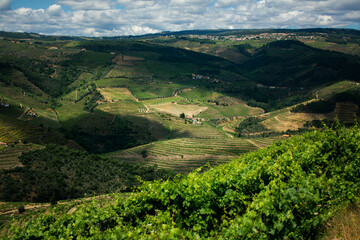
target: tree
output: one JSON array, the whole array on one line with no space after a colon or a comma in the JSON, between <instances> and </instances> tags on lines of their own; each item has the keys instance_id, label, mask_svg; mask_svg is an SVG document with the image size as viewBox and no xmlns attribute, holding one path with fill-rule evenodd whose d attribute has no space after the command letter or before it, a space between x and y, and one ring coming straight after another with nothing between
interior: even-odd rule
<instances>
[{"instance_id":1,"label":"tree","mask_svg":"<svg viewBox=\"0 0 360 240\"><path fill-rule=\"evenodd\" d=\"M183 113L181 113L180 116L180 118L185 118L185 114Z\"/></svg>"}]
</instances>

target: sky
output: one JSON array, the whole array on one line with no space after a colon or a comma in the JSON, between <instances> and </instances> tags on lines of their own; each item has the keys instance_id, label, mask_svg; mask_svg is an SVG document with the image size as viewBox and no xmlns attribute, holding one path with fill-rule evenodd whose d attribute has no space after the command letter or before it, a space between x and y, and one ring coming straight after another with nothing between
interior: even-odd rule
<instances>
[{"instance_id":1,"label":"sky","mask_svg":"<svg viewBox=\"0 0 360 240\"><path fill-rule=\"evenodd\" d=\"M109 36L140 35L150 33L156 33L164 31L175 31L201 29L250 29L273 28L309 28L318 27L351 28L360 30L360 0L0 0L0 30L15 32L32 32L49 35L94 36Z\"/></svg>"}]
</instances>

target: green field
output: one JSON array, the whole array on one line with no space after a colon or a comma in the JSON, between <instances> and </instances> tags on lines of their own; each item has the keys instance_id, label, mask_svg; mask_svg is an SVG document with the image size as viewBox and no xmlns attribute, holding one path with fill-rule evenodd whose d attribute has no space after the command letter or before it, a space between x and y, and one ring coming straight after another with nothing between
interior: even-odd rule
<instances>
[{"instance_id":1,"label":"green field","mask_svg":"<svg viewBox=\"0 0 360 240\"><path fill-rule=\"evenodd\" d=\"M57 107L56 111L59 117L59 120L63 122L66 121L70 120L74 118L76 119L77 118L84 114L85 112L83 109L83 101L76 103L69 101L60 101L61 105L61 107Z\"/></svg>"},{"instance_id":2,"label":"green field","mask_svg":"<svg viewBox=\"0 0 360 240\"><path fill-rule=\"evenodd\" d=\"M169 103L178 102L183 100L185 99L179 96L173 96L175 97L160 98L148 100L146 100L140 101L145 105L154 105L165 104Z\"/></svg>"},{"instance_id":3,"label":"green field","mask_svg":"<svg viewBox=\"0 0 360 240\"><path fill-rule=\"evenodd\" d=\"M194 100L192 101L199 100L205 100L203 101L215 99L216 97L221 96L221 94L204 89L194 87L192 88L188 88L184 89L177 94L189 100Z\"/></svg>"},{"instance_id":4,"label":"green field","mask_svg":"<svg viewBox=\"0 0 360 240\"><path fill-rule=\"evenodd\" d=\"M99 88L114 87L127 87L136 85L136 84L133 80L126 78L103 78L105 79L101 79L97 81L96 80L96 84Z\"/></svg>"},{"instance_id":5,"label":"green field","mask_svg":"<svg viewBox=\"0 0 360 240\"><path fill-rule=\"evenodd\" d=\"M80 52L79 58L73 61L73 64L90 68L94 68L102 66L109 62L113 57L114 56L108 53L95 52L91 51L89 51L88 50L81 53Z\"/></svg>"},{"instance_id":6,"label":"green field","mask_svg":"<svg viewBox=\"0 0 360 240\"><path fill-rule=\"evenodd\" d=\"M151 83L153 84L144 85L130 86L129 88L136 98L141 99L151 98L164 97L168 97L173 96L178 89L182 88L182 86L177 84L159 83Z\"/></svg>"}]
</instances>

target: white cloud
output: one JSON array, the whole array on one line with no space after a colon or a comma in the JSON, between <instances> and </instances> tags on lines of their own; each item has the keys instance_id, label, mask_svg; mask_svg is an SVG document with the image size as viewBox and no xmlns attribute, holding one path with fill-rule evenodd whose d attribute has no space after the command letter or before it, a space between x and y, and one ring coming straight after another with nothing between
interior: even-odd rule
<instances>
[{"instance_id":1,"label":"white cloud","mask_svg":"<svg viewBox=\"0 0 360 240\"><path fill-rule=\"evenodd\" d=\"M112 1L108 0L62 0L57 2L60 3L60 4L69 6L75 10L110 10L112 7L114 3Z\"/></svg>"},{"instance_id":2,"label":"white cloud","mask_svg":"<svg viewBox=\"0 0 360 240\"><path fill-rule=\"evenodd\" d=\"M334 21L332 17L332 16L325 15L321 15L319 16L318 17L316 22L318 25L325 26L333 23Z\"/></svg>"},{"instance_id":3,"label":"white cloud","mask_svg":"<svg viewBox=\"0 0 360 240\"><path fill-rule=\"evenodd\" d=\"M61 9L61 5L55 4L50 6L49 7L46 11L49 15L54 16L60 16L64 14L64 12L62 8Z\"/></svg>"},{"instance_id":4,"label":"white cloud","mask_svg":"<svg viewBox=\"0 0 360 240\"><path fill-rule=\"evenodd\" d=\"M28 31L51 34L98 36L131 35L151 33L163 31L175 31L189 29L244 28L287 28L296 26L300 28L305 27L322 27L353 26L359 23L360 17L360 0L215 0L90 0L60 0L46 9L38 9L22 8L0 12L0 30L9 31ZM63 6L69 6L75 10L64 12ZM116 3L120 5L122 9L115 9ZM0 4L5 2L0 0Z\"/></svg>"},{"instance_id":5,"label":"white cloud","mask_svg":"<svg viewBox=\"0 0 360 240\"><path fill-rule=\"evenodd\" d=\"M248 0L243 0L241 1L237 0L217 0L215 3L215 7L219 7L221 8L226 7L230 7L239 6L244 4L244 2L248 2Z\"/></svg>"},{"instance_id":6,"label":"white cloud","mask_svg":"<svg viewBox=\"0 0 360 240\"><path fill-rule=\"evenodd\" d=\"M155 5L159 3L161 1L149 0L117 0L117 1L120 5L125 6L125 7L130 9L143 8L150 7Z\"/></svg>"},{"instance_id":7,"label":"white cloud","mask_svg":"<svg viewBox=\"0 0 360 240\"><path fill-rule=\"evenodd\" d=\"M0 10L5 10L10 9L10 5L12 1L13 0L0 0Z\"/></svg>"},{"instance_id":8,"label":"white cloud","mask_svg":"<svg viewBox=\"0 0 360 240\"><path fill-rule=\"evenodd\" d=\"M171 0L170 3L170 5L174 5L187 6L206 6L210 5L213 1L214 0Z\"/></svg>"}]
</instances>

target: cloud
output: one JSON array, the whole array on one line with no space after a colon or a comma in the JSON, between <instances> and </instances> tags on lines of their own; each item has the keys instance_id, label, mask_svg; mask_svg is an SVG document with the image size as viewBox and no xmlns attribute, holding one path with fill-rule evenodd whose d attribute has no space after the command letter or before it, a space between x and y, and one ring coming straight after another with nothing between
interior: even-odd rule
<instances>
[{"instance_id":1,"label":"cloud","mask_svg":"<svg viewBox=\"0 0 360 240\"><path fill-rule=\"evenodd\" d=\"M64 14L64 12L61 6L62 5L55 4L50 6L48 6L50 7L46 10L49 15L52 16L60 16Z\"/></svg>"},{"instance_id":2,"label":"cloud","mask_svg":"<svg viewBox=\"0 0 360 240\"><path fill-rule=\"evenodd\" d=\"M133 35L166 31L176 31L190 29L215 29L220 28L224 29L257 28L287 28L296 26L300 28L317 27L359 26L360 12L360 0L355 0L61 0L45 9L38 9L22 8L0 12L0 30L7 31L28 31L49 34L98 36ZM74 11L64 11L62 6L70 6ZM1 4L9 1L0 0ZM120 4L121 8L116 9Z\"/></svg>"},{"instance_id":3,"label":"cloud","mask_svg":"<svg viewBox=\"0 0 360 240\"><path fill-rule=\"evenodd\" d=\"M150 7L155 5L160 4L158 3L162 1L148 0L117 0L118 3L123 6L130 9L134 9Z\"/></svg>"},{"instance_id":4,"label":"cloud","mask_svg":"<svg viewBox=\"0 0 360 240\"><path fill-rule=\"evenodd\" d=\"M333 20L332 16L325 15L322 15L318 16L316 23L319 25L324 26L326 26L333 23L334 22L334 18Z\"/></svg>"},{"instance_id":5,"label":"cloud","mask_svg":"<svg viewBox=\"0 0 360 240\"><path fill-rule=\"evenodd\" d=\"M0 10L6 10L10 9L10 7L12 0L0 0Z\"/></svg>"},{"instance_id":6,"label":"cloud","mask_svg":"<svg viewBox=\"0 0 360 240\"><path fill-rule=\"evenodd\" d=\"M245 2L247 1L231 0L219 0L215 2L214 6L217 7L223 8L226 7L232 7L241 5Z\"/></svg>"},{"instance_id":7,"label":"cloud","mask_svg":"<svg viewBox=\"0 0 360 240\"><path fill-rule=\"evenodd\" d=\"M206 6L210 5L213 1L214 0L171 0L170 3L170 5L191 6Z\"/></svg>"},{"instance_id":8,"label":"cloud","mask_svg":"<svg viewBox=\"0 0 360 240\"><path fill-rule=\"evenodd\" d=\"M70 6L72 9L77 10L110 10L114 4L112 1L108 0L60 0L62 1L58 1L58 3L63 5Z\"/></svg>"}]
</instances>

